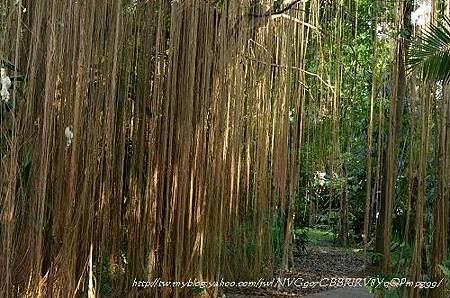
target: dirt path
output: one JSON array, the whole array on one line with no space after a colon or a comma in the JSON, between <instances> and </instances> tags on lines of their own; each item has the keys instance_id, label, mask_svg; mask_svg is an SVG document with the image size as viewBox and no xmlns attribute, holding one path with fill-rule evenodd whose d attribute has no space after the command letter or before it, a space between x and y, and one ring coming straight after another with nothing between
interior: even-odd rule
<instances>
[{"instance_id":1,"label":"dirt path","mask_svg":"<svg viewBox=\"0 0 450 298\"><path fill-rule=\"evenodd\" d=\"M295 267L291 270L278 272L276 277L286 281L287 279L293 282L289 285L285 281L284 286L278 286L256 289L257 288L239 289L235 289L227 293L226 298L257 297L302 297L300 296L315 298L325 297L348 298L367 298L372 297L366 288L360 287L343 287L333 286L332 278L354 278L363 277L364 267L364 258L359 254L355 253L351 250L337 247L320 247L314 246L308 248L305 254L297 254L295 257ZM302 287L307 282L315 282L318 284L308 287ZM319 281L325 284L330 286L320 286Z\"/></svg>"}]
</instances>

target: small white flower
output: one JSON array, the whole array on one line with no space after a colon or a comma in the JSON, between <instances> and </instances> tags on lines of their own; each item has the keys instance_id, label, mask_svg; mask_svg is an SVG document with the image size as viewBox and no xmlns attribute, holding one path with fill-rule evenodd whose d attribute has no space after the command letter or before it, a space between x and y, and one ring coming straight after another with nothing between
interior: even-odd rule
<instances>
[{"instance_id":1,"label":"small white flower","mask_svg":"<svg viewBox=\"0 0 450 298\"><path fill-rule=\"evenodd\" d=\"M65 132L66 142L66 146L69 147L72 143L73 136L73 132L72 132L70 127L68 127L70 126L66 127Z\"/></svg>"}]
</instances>

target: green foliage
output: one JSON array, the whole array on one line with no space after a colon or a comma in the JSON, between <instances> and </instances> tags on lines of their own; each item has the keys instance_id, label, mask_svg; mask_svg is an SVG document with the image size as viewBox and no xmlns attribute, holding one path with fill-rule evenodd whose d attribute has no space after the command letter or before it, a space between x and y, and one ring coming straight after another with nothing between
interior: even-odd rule
<instances>
[{"instance_id":1,"label":"green foliage","mask_svg":"<svg viewBox=\"0 0 450 298\"><path fill-rule=\"evenodd\" d=\"M212 1L214 6L221 11L224 7L224 4L225 0L214 0Z\"/></svg>"},{"instance_id":2,"label":"green foliage","mask_svg":"<svg viewBox=\"0 0 450 298\"><path fill-rule=\"evenodd\" d=\"M96 276L99 276L99 280L100 282L99 287L99 291L102 296L107 296L111 294L113 290L112 288L110 275L109 268L110 270L110 265L107 257L104 257L96 273Z\"/></svg>"},{"instance_id":3,"label":"green foliage","mask_svg":"<svg viewBox=\"0 0 450 298\"><path fill-rule=\"evenodd\" d=\"M400 268L406 268L406 267L411 259L413 251L412 247L406 243L402 242L403 243L394 242L393 244L396 248L393 252L391 256L392 258L392 266L395 268L399 267Z\"/></svg>"},{"instance_id":4,"label":"green foliage","mask_svg":"<svg viewBox=\"0 0 450 298\"><path fill-rule=\"evenodd\" d=\"M372 250L367 252L367 256L371 261L372 264L379 264L381 262L383 255L380 253L376 252Z\"/></svg>"},{"instance_id":5,"label":"green foliage","mask_svg":"<svg viewBox=\"0 0 450 298\"><path fill-rule=\"evenodd\" d=\"M99 260L97 264L94 264L94 267L95 285L99 292L101 297L110 296L114 296L115 291L117 291L116 284L117 286L117 281L121 278L123 278L126 271L127 263L127 258L123 252L121 255L120 260L114 260L111 258L110 245L111 244L107 243L103 253L102 261Z\"/></svg>"},{"instance_id":6,"label":"green foliage","mask_svg":"<svg viewBox=\"0 0 450 298\"><path fill-rule=\"evenodd\" d=\"M334 244L335 237L334 233L330 231L317 228L308 228L304 229L297 229L296 234L300 237L306 237L307 242L309 245L316 246L333 246Z\"/></svg>"},{"instance_id":7,"label":"green foliage","mask_svg":"<svg viewBox=\"0 0 450 298\"><path fill-rule=\"evenodd\" d=\"M271 228L271 235L272 243L273 257L275 266L279 266L281 264L282 258L284 239L283 234L284 236L283 226L280 214L279 213L275 213L272 217Z\"/></svg>"},{"instance_id":8,"label":"green foliage","mask_svg":"<svg viewBox=\"0 0 450 298\"><path fill-rule=\"evenodd\" d=\"M416 69L421 69L424 77L436 80L440 80L449 81L450 77L450 18L444 17L443 21L438 22L436 25L432 24L426 29L425 29L420 37L411 43L407 61L411 68Z\"/></svg>"},{"instance_id":9,"label":"green foliage","mask_svg":"<svg viewBox=\"0 0 450 298\"><path fill-rule=\"evenodd\" d=\"M401 294L401 288L397 287L387 288L382 285L372 285L368 284L366 286L370 293L372 293L376 294L376 297L391 298L398 298L402 297ZM399 277L392 274L381 274L377 276L373 276L372 278L378 278L382 280L388 281L393 279L394 278Z\"/></svg>"},{"instance_id":10,"label":"green foliage","mask_svg":"<svg viewBox=\"0 0 450 298\"><path fill-rule=\"evenodd\" d=\"M372 78L377 80L377 95L374 112L376 117L381 104L385 107L390 92L384 83L390 81L388 75L392 70L392 56L394 40L396 34L393 23L396 4L392 2L380 4L369 0L357 0L357 12L346 8L342 20L330 18L330 22L321 23L321 44L312 40L307 49L305 67L311 73L326 74L322 78L333 86L336 79L333 74L339 69L342 73L342 78L339 82L339 139L337 145L333 141L333 116L330 108L321 113L314 109L306 109L305 114L304 143L301 150L300 197L297 208L296 227L305 227L309 221L310 207L315 207L313 211L318 224L327 230L338 229L340 200L343 190L347 191L349 235L354 235L354 241L360 244L364 212L366 189L366 158L369 153L372 157L372 180L375 174L377 155L377 146L372 146L372 152L367 152L367 134ZM315 89L305 100L307 105L329 100L329 89L322 87ZM378 122L375 117L373 136L375 139L379 130L385 131L385 121ZM306 76L307 86L324 86L316 77ZM317 172L327 172L324 185L320 186L314 178ZM342 29L340 44L336 45L336 37L332 34L338 27ZM374 41L376 40L376 71L372 73ZM340 170L344 164L347 171L345 177ZM339 50L340 58L335 59ZM319 52L324 58L318 59ZM327 13L324 8L321 13ZM327 167L332 169L328 172Z\"/></svg>"},{"instance_id":11,"label":"green foliage","mask_svg":"<svg viewBox=\"0 0 450 298\"><path fill-rule=\"evenodd\" d=\"M308 244L310 241L308 231L310 229L299 229L295 231L294 230L295 240L295 244L300 253L304 253L306 252L306 248Z\"/></svg>"},{"instance_id":12,"label":"green foliage","mask_svg":"<svg viewBox=\"0 0 450 298\"><path fill-rule=\"evenodd\" d=\"M194 295L198 296L203 295L206 291L207 290L203 287L197 286L193 288L193 291Z\"/></svg>"},{"instance_id":13,"label":"green foliage","mask_svg":"<svg viewBox=\"0 0 450 298\"><path fill-rule=\"evenodd\" d=\"M439 265L439 267L441 270L444 276L448 279L450 279L450 258L446 260L443 264Z\"/></svg>"}]
</instances>

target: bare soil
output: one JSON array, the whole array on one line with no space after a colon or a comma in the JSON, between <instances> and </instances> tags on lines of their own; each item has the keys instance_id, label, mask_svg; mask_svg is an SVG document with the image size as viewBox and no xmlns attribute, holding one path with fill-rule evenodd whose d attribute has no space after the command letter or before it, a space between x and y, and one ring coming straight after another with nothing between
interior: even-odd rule
<instances>
[{"instance_id":1,"label":"bare soil","mask_svg":"<svg viewBox=\"0 0 450 298\"><path fill-rule=\"evenodd\" d=\"M319 281L323 278L351 278L364 277L365 267L365 261L363 256L347 248L323 246L310 246L303 254L297 253L294 257L295 266L290 270L277 272L276 277L287 278L302 278L304 282ZM371 297L365 288L344 288L336 290L336 287L324 287L304 288L293 285L289 286L283 287L257 288L247 288L231 289L226 293L226 297L230 298L253 297L294 297L307 296L315 293L322 292L325 296L321 295L316 297L343 297L347 298L356 297ZM354 293L354 296L348 296L350 293ZM326 296L329 294L333 296Z\"/></svg>"}]
</instances>

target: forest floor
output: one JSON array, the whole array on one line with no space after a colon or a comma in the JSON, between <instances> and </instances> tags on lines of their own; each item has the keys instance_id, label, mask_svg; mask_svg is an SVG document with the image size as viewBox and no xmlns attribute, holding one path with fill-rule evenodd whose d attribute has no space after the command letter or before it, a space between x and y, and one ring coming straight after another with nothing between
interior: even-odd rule
<instances>
[{"instance_id":1,"label":"forest floor","mask_svg":"<svg viewBox=\"0 0 450 298\"><path fill-rule=\"evenodd\" d=\"M373 297L365 287L340 287L335 286L323 287L317 285L313 287L299 286L299 282L318 282L325 278L363 278L366 272L364 256L354 250L349 248L335 247L322 243L311 243L304 252L297 251L294 255L294 266L290 270L277 272L277 277L286 278L299 281L296 285L292 283L289 287L286 282L283 287L253 288L239 288L227 292L226 298L263 297L299 297L301 296L315 298L325 297L346 298L365 298ZM320 247L316 244L322 244Z\"/></svg>"}]
</instances>

